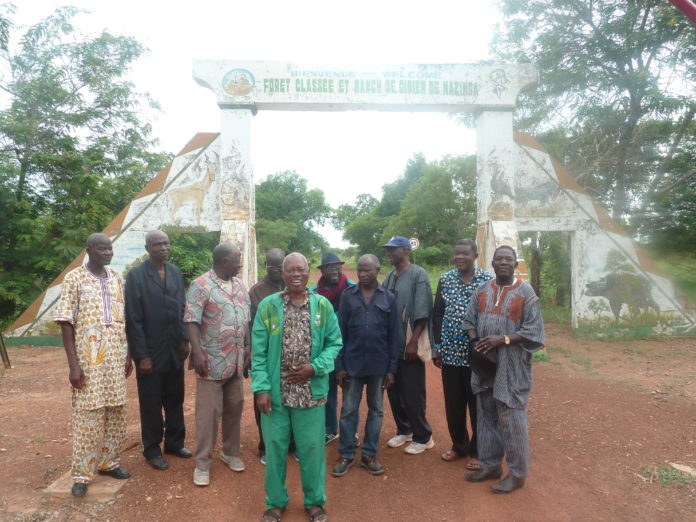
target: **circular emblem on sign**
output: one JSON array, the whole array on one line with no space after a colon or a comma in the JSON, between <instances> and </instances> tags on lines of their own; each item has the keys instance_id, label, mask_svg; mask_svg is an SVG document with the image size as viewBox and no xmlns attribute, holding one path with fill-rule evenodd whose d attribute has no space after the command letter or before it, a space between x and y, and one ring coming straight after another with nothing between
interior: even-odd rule
<instances>
[{"instance_id":1,"label":"circular emblem on sign","mask_svg":"<svg viewBox=\"0 0 696 522\"><path fill-rule=\"evenodd\" d=\"M222 85L225 92L234 96L246 95L254 89L255 85L255 79L252 73L245 69L235 69L226 73L222 81Z\"/></svg>"},{"instance_id":2,"label":"circular emblem on sign","mask_svg":"<svg viewBox=\"0 0 696 522\"><path fill-rule=\"evenodd\" d=\"M410 238L409 241L412 250L415 250L420 247L419 246L420 244L418 239L416 238Z\"/></svg>"}]
</instances>

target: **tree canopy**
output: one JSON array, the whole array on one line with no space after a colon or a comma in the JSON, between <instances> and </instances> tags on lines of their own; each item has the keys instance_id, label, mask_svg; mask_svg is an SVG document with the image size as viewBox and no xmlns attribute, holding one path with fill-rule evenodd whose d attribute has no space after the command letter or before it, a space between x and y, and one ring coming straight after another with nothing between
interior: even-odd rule
<instances>
[{"instance_id":1,"label":"tree canopy","mask_svg":"<svg viewBox=\"0 0 696 522\"><path fill-rule=\"evenodd\" d=\"M498 0L505 20L499 25L492 48L495 58L506 61L532 62L540 68L540 82L536 89L521 96L516 121L517 128L533 134L576 175L576 179L639 239L679 248L696 239L696 171L693 167L696 151L696 102L692 99L696 80L696 30L670 3L659 0Z\"/></svg>"},{"instance_id":2,"label":"tree canopy","mask_svg":"<svg viewBox=\"0 0 696 522\"><path fill-rule=\"evenodd\" d=\"M325 200L323 192L318 189L307 190L307 181L294 171L284 171L269 176L256 186L256 228L258 249L262 252L275 247L290 251L310 252L327 248L326 240L313 228L324 224L326 219L331 216L331 209Z\"/></svg>"},{"instance_id":3,"label":"tree canopy","mask_svg":"<svg viewBox=\"0 0 696 522\"><path fill-rule=\"evenodd\" d=\"M137 93L127 78L131 65L145 52L143 46L131 37L113 35L105 31L95 35L81 35L71 23L78 10L66 6L19 34L8 41L14 30L11 21L11 10L4 15L0 24L1 88L9 99L0 113L0 205L3 215L0 221L0 316L9 317L29 303L80 251L88 234L102 229L168 160L168 155L151 151L155 145L150 124L142 118L149 108L157 108L146 95Z\"/></svg>"},{"instance_id":4,"label":"tree canopy","mask_svg":"<svg viewBox=\"0 0 696 522\"><path fill-rule=\"evenodd\" d=\"M448 156L429 164L421 154L416 154L409 161L402 176L392 183L382 186L382 196L380 200L366 194L358 196L354 205L341 205L334 213L333 221L335 226L344 230L343 238L358 246L359 253L382 253L379 247L394 235L420 238L422 247L418 252L419 262L432 263L446 263L449 259L455 242L465 237L474 238L476 222L476 168L474 156L462 157Z\"/></svg>"}]
</instances>

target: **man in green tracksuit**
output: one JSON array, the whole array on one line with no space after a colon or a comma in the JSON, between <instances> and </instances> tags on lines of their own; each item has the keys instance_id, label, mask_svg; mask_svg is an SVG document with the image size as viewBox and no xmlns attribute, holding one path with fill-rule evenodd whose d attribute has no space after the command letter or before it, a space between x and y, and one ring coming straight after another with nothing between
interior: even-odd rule
<instances>
[{"instance_id":1,"label":"man in green tracksuit","mask_svg":"<svg viewBox=\"0 0 696 522\"><path fill-rule=\"evenodd\" d=\"M283 260L283 277L287 290L267 297L259 304L252 331L252 389L261 417L261 423L267 458L265 485L267 509L262 518L268 522L278 521L288 501L286 482L286 463L290 434L294 434L297 452L299 456L305 508L313 522L325 522L329 519L323 508L325 501L325 406L329 386L328 375L334 368L334 360L342 345L340 329L331 303L322 296L308 292L306 287L309 276L308 262L302 254L292 253Z\"/></svg>"}]
</instances>

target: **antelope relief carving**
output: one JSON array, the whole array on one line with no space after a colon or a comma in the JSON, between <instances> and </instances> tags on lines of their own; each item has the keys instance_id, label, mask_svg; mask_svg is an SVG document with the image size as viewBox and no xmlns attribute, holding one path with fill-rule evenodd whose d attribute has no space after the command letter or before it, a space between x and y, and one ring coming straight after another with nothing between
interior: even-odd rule
<instances>
[{"instance_id":1,"label":"antelope relief carving","mask_svg":"<svg viewBox=\"0 0 696 522\"><path fill-rule=\"evenodd\" d=\"M208 154L197 160L192 167L195 177L198 181L185 186L169 189L167 193L170 203L171 220L176 223L176 216L180 208L188 205L192 206L193 212L193 223L199 226L205 198L212 184L217 178L219 162L219 156L216 152L212 152L213 160L209 159Z\"/></svg>"}]
</instances>

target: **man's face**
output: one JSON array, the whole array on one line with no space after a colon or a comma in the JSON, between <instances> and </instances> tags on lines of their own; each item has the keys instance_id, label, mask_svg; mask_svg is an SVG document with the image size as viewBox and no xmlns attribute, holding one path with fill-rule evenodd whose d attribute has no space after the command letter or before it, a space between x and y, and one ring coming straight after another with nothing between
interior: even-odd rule
<instances>
[{"instance_id":1,"label":"man's face","mask_svg":"<svg viewBox=\"0 0 696 522\"><path fill-rule=\"evenodd\" d=\"M283 271L283 280L288 289L292 293L298 293L303 292L306 288L309 277L309 270L307 264L302 258L296 257L292 257L286 261Z\"/></svg>"},{"instance_id":2,"label":"man's face","mask_svg":"<svg viewBox=\"0 0 696 522\"><path fill-rule=\"evenodd\" d=\"M89 258L91 262L99 266L104 266L110 264L113 256L113 250L111 240L107 238L97 238L92 243L91 247L86 248L89 255Z\"/></svg>"},{"instance_id":3,"label":"man's face","mask_svg":"<svg viewBox=\"0 0 696 522\"><path fill-rule=\"evenodd\" d=\"M396 265L402 262L407 259L409 254L409 250L403 247L386 247L387 257L392 265Z\"/></svg>"},{"instance_id":4,"label":"man's face","mask_svg":"<svg viewBox=\"0 0 696 522\"><path fill-rule=\"evenodd\" d=\"M266 262L266 268L269 279L275 283L279 283L283 281L282 272L282 258L275 258L267 257Z\"/></svg>"},{"instance_id":5,"label":"man's face","mask_svg":"<svg viewBox=\"0 0 696 522\"><path fill-rule=\"evenodd\" d=\"M517 262L513 255L512 251L506 248L497 251L492 261L492 266L497 277L510 278L514 277L514 271L517 266Z\"/></svg>"},{"instance_id":6,"label":"man's face","mask_svg":"<svg viewBox=\"0 0 696 522\"><path fill-rule=\"evenodd\" d=\"M324 265L320 270L326 282L331 286L335 286L339 281L342 274L342 263L336 263L334 264Z\"/></svg>"},{"instance_id":7,"label":"man's face","mask_svg":"<svg viewBox=\"0 0 696 522\"><path fill-rule=\"evenodd\" d=\"M455 266L458 270L465 272L470 270L474 265L477 255L473 251L471 245L457 245L455 248L454 256L453 258Z\"/></svg>"},{"instance_id":8,"label":"man's face","mask_svg":"<svg viewBox=\"0 0 696 522\"><path fill-rule=\"evenodd\" d=\"M145 246L146 250L153 261L160 262L164 262L169 258L170 248L170 243L167 235L163 232L159 232L151 235Z\"/></svg>"},{"instance_id":9,"label":"man's face","mask_svg":"<svg viewBox=\"0 0 696 522\"><path fill-rule=\"evenodd\" d=\"M359 260L357 267L357 273L359 281L362 285L368 286L372 286L376 280L379 272L379 268L374 262L367 260Z\"/></svg>"},{"instance_id":10,"label":"man's face","mask_svg":"<svg viewBox=\"0 0 696 522\"><path fill-rule=\"evenodd\" d=\"M233 255L228 257L223 260L223 266L227 275L230 277L236 277L238 274L242 266L241 259L241 255Z\"/></svg>"}]
</instances>

